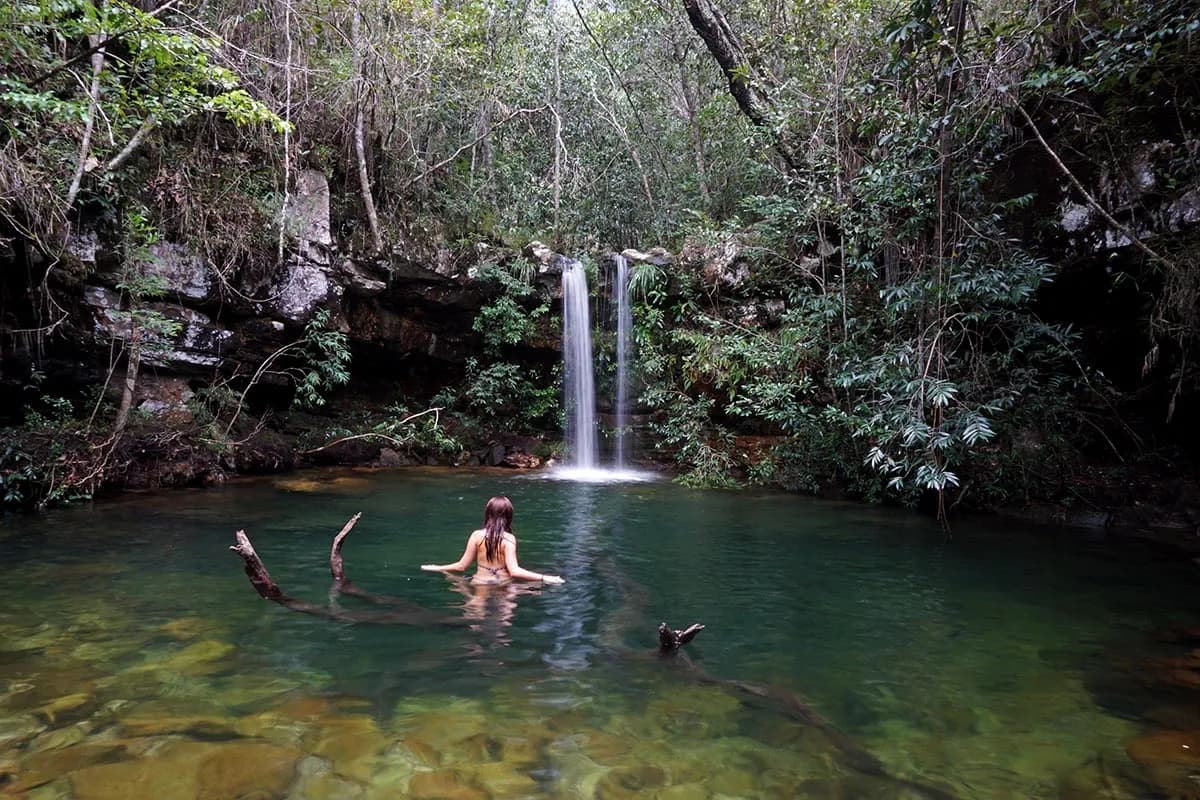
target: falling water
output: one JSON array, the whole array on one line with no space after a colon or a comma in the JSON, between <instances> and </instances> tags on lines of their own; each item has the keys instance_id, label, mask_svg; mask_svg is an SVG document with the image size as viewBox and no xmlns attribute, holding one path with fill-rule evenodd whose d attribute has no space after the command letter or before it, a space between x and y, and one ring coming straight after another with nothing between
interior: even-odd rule
<instances>
[{"instance_id":1,"label":"falling water","mask_svg":"<svg viewBox=\"0 0 1200 800\"><path fill-rule=\"evenodd\" d=\"M628 396L628 380L627 369L632 328L632 315L630 307L628 261L623 255L615 255L616 275L617 317L617 357L616 374L617 382L615 408L615 425L617 430L615 466L619 470L624 470L626 466L626 449L628 422L627 418Z\"/></svg>"},{"instance_id":2,"label":"falling water","mask_svg":"<svg viewBox=\"0 0 1200 800\"><path fill-rule=\"evenodd\" d=\"M597 442L591 335L589 315L589 301L586 274L579 261L571 260L565 263L562 274L563 300L563 345L565 374L564 387L564 398L567 414L566 435L569 467L593 471L597 466Z\"/></svg>"}]
</instances>

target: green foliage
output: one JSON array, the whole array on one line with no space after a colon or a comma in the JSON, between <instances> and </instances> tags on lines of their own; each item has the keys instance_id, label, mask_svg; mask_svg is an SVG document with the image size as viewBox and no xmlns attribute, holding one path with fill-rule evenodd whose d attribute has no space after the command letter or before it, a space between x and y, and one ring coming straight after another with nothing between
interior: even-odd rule
<instances>
[{"instance_id":1,"label":"green foliage","mask_svg":"<svg viewBox=\"0 0 1200 800\"><path fill-rule=\"evenodd\" d=\"M0 187L0 216L49 247L54 221L67 211L62 202L78 169L86 191L117 205L123 192L118 186L126 164L155 131L169 130L204 114L218 114L239 125L262 125L280 133L289 125L239 85L238 77L224 66L223 41L195 34L185 20L174 20L172 12L150 14L122 0L99 3L89 0L63 0L59 2L17 2L0 4ZM80 153L80 141L89 122L95 127L88 152ZM92 81L96 87L96 107L92 109Z\"/></svg>"},{"instance_id":2,"label":"green foliage","mask_svg":"<svg viewBox=\"0 0 1200 800\"><path fill-rule=\"evenodd\" d=\"M497 357L507 348L526 343L537 330L538 320L549 312L549 302L544 299L533 306L536 295L532 282L535 274L531 264L523 260L517 260L505 265L488 262L477 268L476 278L483 286L500 293L481 308L473 323L473 330L483 336L485 353L491 357Z\"/></svg>"},{"instance_id":3,"label":"green foliage","mask_svg":"<svg viewBox=\"0 0 1200 800\"><path fill-rule=\"evenodd\" d=\"M651 428L660 438L660 446L674 453L675 460L682 468L677 481L683 485L695 488L736 488L741 484L736 476L735 462L730 452L733 442L732 434L722 427L713 425L710 418L714 400L708 396L690 397L685 394L651 390L644 398L662 412L661 416L651 423Z\"/></svg>"},{"instance_id":4,"label":"green foliage","mask_svg":"<svg viewBox=\"0 0 1200 800\"><path fill-rule=\"evenodd\" d=\"M944 10L922 1L890 19L872 6L810 8L805 22L812 37L781 42L777 49L793 65L804 51L813 74L789 73L790 82L776 93L775 132L790 160L773 189L743 200L741 228L702 219L690 235L698 261L725 263L737 252L751 273L730 289L686 263L703 286L683 286L674 298L640 291L644 366L651 387L643 399L660 411L656 430L680 462L686 479L707 484L744 468L747 479L815 491L833 483L867 498L914 502L922 494L990 483L997 452L1020 430L1054 427L1049 411L1071 388L1057 377L1073 369L1070 331L1040 322L1029 307L1038 289L1051 279L1051 267L1017 245L1006 227L1007 215L1028 206L1030 198L995 199L986 193L1007 144L1002 137L1005 95L964 77L996 56L993 41L981 33L964 30L952 55L945 44L955 31ZM775 442L754 452L738 450L730 428ZM780 298L786 310L779 319L760 319L753 305ZM1030 393L1045 396L1044 416L1014 410ZM749 9L741 21L752 28L762 20ZM821 38L822 30L844 30L844 38ZM1020 22L1019 15L996 11L1007 22ZM878 29L861 24L873 13Z\"/></svg>"},{"instance_id":5,"label":"green foliage","mask_svg":"<svg viewBox=\"0 0 1200 800\"><path fill-rule=\"evenodd\" d=\"M304 333L294 354L301 364L291 370L296 377L296 393L294 402L305 409L319 407L327 403L327 396L332 390L349 382L351 354L348 337L344 333L331 329L328 310L320 309L305 327Z\"/></svg>"},{"instance_id":6,"label":"green foliage","mask_svg":"<svg viewBox=\"0 0 1200 800\"><path fill-rule=\"evenodd\" d=\"M484 422L487 427L500 431L536 430L540 427L557 427L560 404L558 384L556 380L541 384L534 380L528 367L510 362L497 362L483 367L475 359L468 359L465 386L458 401L466 412Z\"/></svg>"}]
</instances>

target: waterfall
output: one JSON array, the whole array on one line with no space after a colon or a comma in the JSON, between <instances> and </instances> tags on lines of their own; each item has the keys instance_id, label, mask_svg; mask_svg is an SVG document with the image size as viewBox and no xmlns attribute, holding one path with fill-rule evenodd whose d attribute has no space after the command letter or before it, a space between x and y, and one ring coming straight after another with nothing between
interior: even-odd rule
<instances>
[{"instance_id":1,"label":"waterfall","mask_svg":"<svg viewBox=\"0 0 1200 800\"><path fill-rule=\"evenodd\" d=\"M569 466L579 469L595 469L597 465L597 440L591 334L589 314L589 301L586 274L579 260L569 260L564 265L562 275L563 301L564 402L567 414L566 435Z\"/></svg>"},{"instance_id":2,"label":"waterfall","mask_svg":"<svg viewBox=\"0 0 1200 800\"><path fill-rule=\"evenodd\" d=\"M615 426L617 430L616 444L615 465L618 470L626 470L626 447L628 428L628 376L627 372L630 342L632 334L632 315L630 306L628 261L623 255L615 255L616 275L617 315L616 370Z\"/></svg>"}]
</instances>

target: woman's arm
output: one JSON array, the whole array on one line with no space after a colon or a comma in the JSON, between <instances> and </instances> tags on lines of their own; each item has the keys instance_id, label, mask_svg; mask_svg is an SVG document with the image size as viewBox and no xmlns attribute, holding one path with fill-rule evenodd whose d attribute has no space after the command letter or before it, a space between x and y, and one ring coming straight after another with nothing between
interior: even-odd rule
<instances>
[{"instance_id":1,"label":"woman's arm","mask_svg":"<svg viewBox=\"0 0 1200 800\"><path fill-rule=\"evenodd\" d=\"M565 582L560 576L532 572L521 567L518 562L516 552L516 540L506 540L503 544L506 568L512 578L525 580L538 581L549 584L561 584Z\"/></svg>"},{"instance_id":2,"label":"woman's arm","mask_svg":"<svg viewBox=\"0 0 1200 800\"><path fill-rule=\"evenodd\" d=\"M482 531L474 531L469 537L462 557L454 563L442 565L428 564L421 565L421 569L425 571L463 571L474 561L478 547L478 543L479 539L483 533Z\"/></svg>"}]
</instances>

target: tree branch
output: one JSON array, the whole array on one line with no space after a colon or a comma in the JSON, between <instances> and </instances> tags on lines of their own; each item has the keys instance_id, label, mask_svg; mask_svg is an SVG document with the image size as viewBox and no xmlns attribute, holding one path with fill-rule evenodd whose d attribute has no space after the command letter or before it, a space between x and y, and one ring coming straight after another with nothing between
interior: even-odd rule
<instances>
[{"instance_id":1,"label":"tree branch","mask_svg":"<svg viewBox=\"0 0 1200 800\"><path fill-rule=\"evenodd\" d=\"M83 176L87 169L87 160L99 105L100 87L100 77L104 66L106 37L104 32L93 35L92 66L92 77L89 92L89 107L75 172L67 193L65 205L69 213L80 188Z\"/></svg>"},{"instance_id":2,"label":"tree branch","mask_svg":"<svg viewBox=\"0 0 1200 800\"><path fill-rule=\"evenodd\" d=\"M459 148L446 158L429 167L424 171L408 181L406 188L414 185L431 174L451 163L463 153L477 145L489 136L495 130L504 124L518 116L539 113L549 109L549 105L544 105L536 108L522 108L518 109L492 125L484 132Z\"/></svg>"},{"instance_id":3,"label":"tree branch","mask_svg":"<svg viewBox=\"0 0 1200 800\"><path fill-rule=\"evenodd\" d=\"M1147 245L1127 226L1116 220L1096 199L1084 186L1058 155L1045 139L1032 118L1020 104L1016 103L1014 107L1029 127L1044 150L1063 174L1080 193L1091 207L1103 217L1107 223L1120 232L1135 246L1151 258L1160 262L1172 270L1176 269L1174 262L1158 253Z\"/></svg>"},{"instance_id":4,"label":"tree branch","mask_svg":"<svg viewBox=\"0 0 1200 800\"><path fill-rule=\"evenodd\" d=\"M31 80L27 85L31 88L35 88L60 72L84 60L105 48L107 44L140 30L140 25L127 28L107 36L106 40L99 43L94 43L88 49ZM145 12L145 16L153 18L158 16L176 4L180 0L169 0L161 6L150 12Z\"/></svg>"},{"instance_id":5,"label":"tree branch","mask_svg":"<svg viewBox=\"0 0 1200 800\"><path fill-rule=\"evenodd\" d=\"M118 169L133 153L140 145L145 138L157 125L157 120L154 115L149 115L142 123L126 145L105 167L105 173L111 173Z\"/></svg>"}]
</instances>

